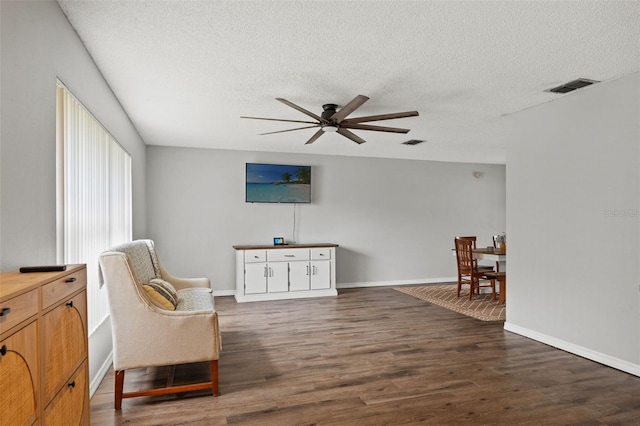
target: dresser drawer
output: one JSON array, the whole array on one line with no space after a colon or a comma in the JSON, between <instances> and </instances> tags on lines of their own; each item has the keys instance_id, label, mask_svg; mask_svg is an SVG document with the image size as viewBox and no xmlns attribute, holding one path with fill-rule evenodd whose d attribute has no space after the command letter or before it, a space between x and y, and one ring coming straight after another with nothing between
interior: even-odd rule
<instances>
[{"instance_id":1,"label":"dresser drawer","mask_svg":"<svg viewBox=\"0 0 640 426\"><path fill-rule=\"evenodd\" d=\"M301 249L280 249L268 250L267 255L267 259L269 262L282 261L294 261L309 260L310 258L309 249L299 248Z\"/></svg>"},{"instance_id":2,"label":"dresser drawer","mask_svg":"<svg viewBox=\"0 0 640 426\"><path fill-rule=\"evenodd\" d=\"M47 284L42 287L43 309L47 309L47 308L86 286L86 269L81 270L65 276L57 280Z\"/></svg>"},{"instance_id":3,"label":"dresser drawer","mask_svg":"<svg viewBox=\"0 0 640 426\"><path fill-rule=\"evenodd\" d=\"M245 252L245 263L266 262L266 258L267 258L265 250L248 250L246 251Z\"/></svg>"},{"instance_id":4,"label":"dresser drawer","mask_svg":"<svg viewBox=\"0 0 640 426\"><path fill-rule=\"evenodd\" d=\"M6 331L28 318L38 313L38 290L35 289L28 292L0 303L0 312L2 312L2 316L0 316L0 334Z\"/></svg>"},{"instance_id":5,"label":"dresser drawer","mask_svg":"<svg viewBox=\"0 0 640 426\"><path fill-rule=\"evenodd\" d=\"M331 248L312 248L311 251L311 259L314 260L330 260L331 258Z\"/></svg>"}]
</instances>

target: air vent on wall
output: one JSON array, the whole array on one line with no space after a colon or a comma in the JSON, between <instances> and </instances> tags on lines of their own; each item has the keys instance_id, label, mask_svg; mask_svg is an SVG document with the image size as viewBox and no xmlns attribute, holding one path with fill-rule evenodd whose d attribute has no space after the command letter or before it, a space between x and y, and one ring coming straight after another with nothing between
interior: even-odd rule
<instances>
[{"instance_id":1,"label":"air vent on wall","mask_svg":"<svg viewBox=\"0 0 640 426\"><path fill-rule=\"evenodd\" d=\"M404 142L402 142L402 144L409 145L417 145L421 143L425 142L427 141L423 140L412 139Z\"/></svg>"},{"instance_id":2,"label":"air vent on wall","mask_svg":"<svg viewBox=\"0 0 640 426\"><path fill-rule=\"evenodd\" d=\"M549 89L544 91L555 93L565 93L573 91L595 83L598 83L599 81L592 80L582 78L574 80L559 86Z\"/></svg>"}]
</instances>

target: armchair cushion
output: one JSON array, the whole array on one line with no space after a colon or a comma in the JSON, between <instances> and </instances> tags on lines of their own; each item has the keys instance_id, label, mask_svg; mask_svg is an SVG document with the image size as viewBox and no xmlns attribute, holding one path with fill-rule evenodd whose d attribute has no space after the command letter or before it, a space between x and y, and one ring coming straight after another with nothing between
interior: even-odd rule
<instances>
[{"instance_id":1,"label":"armchair cushion","mask_svg":"<svg viewBox=\"0 0 640 426\"><path fill-rule=\"evenodd\" d=\"M201 312L211 311L215 310L214 305L214 300L211 294L211 291L207 289L201 289L191 288L178 291L178 301L176 310L180 311Z\"/></svg>"},{"instance_id":2,"label":"armchair cushion","mask_svg":"<svg viewBox=\"0 0 640 426\"><path fill-rule=\"evenodd\" d=\"M175 310L178 303L178 295L176 289L168 282L157 278L152 280L147 284L143 284L143 287L150 299L155 305L164 309Z\"/></svg>"}]
</instances>

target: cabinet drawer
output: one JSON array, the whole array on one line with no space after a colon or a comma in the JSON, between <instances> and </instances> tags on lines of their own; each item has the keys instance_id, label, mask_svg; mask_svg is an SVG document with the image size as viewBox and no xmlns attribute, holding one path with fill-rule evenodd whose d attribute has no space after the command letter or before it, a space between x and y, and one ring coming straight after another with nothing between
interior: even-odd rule
<instances>
[{"instance_id":1,"label":"cabinet drawer","mask_svg":"<svg viewBox=\"0 0 640 426\"><path fill-rule=\"evenodd\" d=\"M266 261L266 251L264 250L248 250L246 251L245 252L245 263L264 262Z\"/></svg>"},{"instance_id":2,"label":"cabinet drawer","mask_svg":"<svg viewBox=\"0 0 640 426\"><path fill-rule=\"evenodd\" d=\"M267 260L271 262L272 261L291 261L310 260L309 249L275 249L267 251Z\"/></svg>"},{"instance_id":3,"label":"cabinet drawer","mask_svg":"<svg viewBox=\"0 0 640 426\"><path fill-rule=\"evenodd\" d=\"M74 292L83 288L86 286L86 269L67 275L57 280L47 284L42 287L43 309L46 309L57 302L65 298Z\"/></svg>"},{"instance_id":4,"label":"cabinet drawer","mask_svg":"<svg viewBox=\"0 0 640 426\"><path fill-rule=\"evenodd\" d=\"M2 312L2 316L0 316L0 334L6 331L28 318L38 313L38 290L34 289L22 295L14 297L4 302L0 303L0 312Z\"/></svg>"},{"instance_id":5,"label":"cabinet drawer","mask_svg":"<svg viewBox=\"0 0 640 426\"><path fill-rule=\"evenodd\" d=\"M312 248L311 251L311 259L314 260L330 260L331 258L331 248Z\"/></svg>"}]
</instances>

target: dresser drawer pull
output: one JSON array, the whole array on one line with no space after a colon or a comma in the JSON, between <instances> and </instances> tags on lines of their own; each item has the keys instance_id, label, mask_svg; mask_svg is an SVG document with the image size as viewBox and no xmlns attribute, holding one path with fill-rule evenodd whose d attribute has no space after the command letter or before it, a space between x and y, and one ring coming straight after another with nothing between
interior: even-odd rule
<instances>
[{"instance_id":1,"label":"dresser drawer pull","mask_svg":"<svg viewBox=\"0 0 640 426\"><path fill-rule=\"evenodd\" d=\"M293 258L295 257L295 255L289 254L288 255L284 255L284 257Z\"/></svg>"},{"instance_id":2,"label":"dresser drawer pull","mask_svg":"<svg viewBox=\"0 0 640 426\"><path fill-rule=\"evenodd\" d=\"M0 312L0 317L6 315L10 313L11 309L7 307L8 308L2 308L2 310Z\"/></svg>"},{"instance_id":3,"label":"dresser drawer pull","mask_svg":"<svg viewBox=\"0 0 640 426\"><path fill-rule=\"evenodd\" d=\"M66 306L72 308L73 308L73 301L70 301L66 303Z\"/></svg>"},{"instance_id":4,"label":"dresser drawer pull","mask_svg":"<svg viewBox=\"0 0 640 426\"><path fill-rule=\"evenodd\" d=\"M4 354L5 356L7 352L7 348L6 345L2 345L2 347L0 349L0 355L4 356Z\"/></svg>"},{"instance_id":5,"label":"dresser drawer pull","mask_svg":"<svg viewBox=\"0 0 640 426\"><path fill-rule=\"evenodd\" d=\"M73 381L69 383L68 386L68 387L73 388L74 388L76 384L75 385L75 381Z\"/></svg>"},{"instance_id":6,"label":"dresser drawer pull","mask_svg":"<svg viewBox=\"0 0 640 426\"><path fill-rule=\"evenodd\" d=\"M76 279L77 278L74 277L70 278L64 281L67 283L72 283L76 281Z\"/></svg>"}]
</instances>

